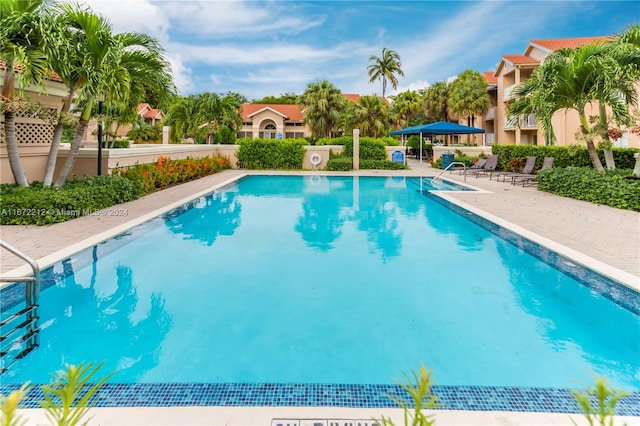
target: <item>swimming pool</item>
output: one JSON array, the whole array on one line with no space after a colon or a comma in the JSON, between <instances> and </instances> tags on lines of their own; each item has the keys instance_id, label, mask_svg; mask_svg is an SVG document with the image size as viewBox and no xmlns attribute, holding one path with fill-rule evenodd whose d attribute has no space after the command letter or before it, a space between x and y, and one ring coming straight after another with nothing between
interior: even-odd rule
<instances>
[{"instance_id":1,"label":"swimming pool","mask_svg":"<svg viewBox=\"0 0 640 426\"><path fill-rule=\"evenodd\" d=\"M53 286L42 293L41 347L2 376L3 383L42 382L64 362L107 359L104 370L118 370L113 382L143 386L189 384L200 388L241 382L246 389L262 382L290 386L325 384L324 391L357 385L365 396L369 389L392 386L393 378L422 363L433 366L436 383L454 390L493 387L567 389L591 380L592 371L607 375L618 387L639 390L638 343L633 333L639 325L637 313L616 304L450 210L428 194L428 182L416 178L288 177L250 177L53 267L48 274Z\"/></svg>"}]
</instances>

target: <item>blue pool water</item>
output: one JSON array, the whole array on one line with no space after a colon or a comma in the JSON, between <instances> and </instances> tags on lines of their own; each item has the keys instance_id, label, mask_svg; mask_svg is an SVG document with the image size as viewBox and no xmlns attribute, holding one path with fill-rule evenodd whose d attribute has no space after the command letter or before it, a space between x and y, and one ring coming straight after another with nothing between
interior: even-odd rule
<instances>
[{"instance_id":1,"label":"blue pool water","mask_svg":"<svg viewBox=\"0 0 640 426\"><path fill-rule=\"evenodd\" d=\"M67 363L105 359L104 371L116 371L113 383L294 383L387 384L421 364L433 367L437 385L459 385L569 388L591 383L595 374L606 375L616 387L640 390L640 317L448 209L426 194L427 182L412 178L255 176L249 177L63 262L46 274L55 284L42 292L40 348L15 364L1 377L2 383L48 382L50 373Z\"/></svg>"}]
</instances>

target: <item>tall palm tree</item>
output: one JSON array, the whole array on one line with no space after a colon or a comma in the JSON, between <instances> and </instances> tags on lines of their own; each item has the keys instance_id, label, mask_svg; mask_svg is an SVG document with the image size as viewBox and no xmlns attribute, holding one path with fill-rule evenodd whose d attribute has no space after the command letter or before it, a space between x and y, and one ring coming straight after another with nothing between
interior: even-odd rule
<instances>
[{"instance_id":1,"label":"tall palm tree","mask_svg":"<svg viewBox=\"0 0 640 426\"><path fill-rule=\"evenodd\" d=\"M423 99L424 112L427 119L434 121L449 121L449 95L450 85L445 81L438 81L424 90L422 95Z\"/></svg>"},{"instance_id":2,"label":"tall palm tree","mask_svg":"<svg viewBox=\"0 0 640 426\"><path fill-rule=\"evenodd\" d=\"M165 117L164 122L172 128L172 137L178 140L188 137L195 138L198 127L202 123L198 117L198 105L196 95L188 95L190 96L180 98L170 106Z\"/></svg>"},{"instance_id":3,"label":"tall palm tree","mask_svg":"<svg viewBox=\"0 0 640 426\"><path fill-rule=\"evenodd\" d=\"M401 67L400 55L394 51L383 47L381 58L373 55L369 58L369 62L374 62L367 67L368 74L370 78L370 84L377 80L382 80L382 96L384 99L386 93L387 81L389 81L394 89L397 89L398 81L397 75L404 76L404 73Z\"/></svg>"},{"instance_id":4,"label":"tall palm tree","mask_svg":"<svg viewBox=\"0 0 640 426\"><path fill-rule=\"evenodd\" d=\"M392 97L393 102L391 106L394 113L400 120L404 120L404 124L406 127L410 126L410 121L422 112L423 106L422 98L418 92L409 90L408 91L402 92Z\"/></svg>"},{"instance_id":5,"label":"tall palm tree","mask_svg":"<svg viewBox=\"0 0 640 426\"><path fill-rule=\"evenodd\" d=\"M360 97L357 104L351 103L346 113L346 130L350 131L356 128L360 129L361 136L376 137L382 137L388 134L391 129L394 122L394 118L389 106L383 98L374 95L372 96L364 96Z\"/></svg>"},{"instance_id":6,"label":"tall palm tree","mask_svg":"<svg viewBox=\"0 0 640 426\"><path fill-rule=\"evenodd\" d=\"M18 151L15 118L15 114L20 104L17 100L15 90L16 82L22 87L39 82L48 75L49 70L44 52L42 51L41 10L44 0L2 0L0 4L0 59L4 64L5 69L0 103L4 117L6 145L10 166L17 184L25 187L29 185L27 177L21 164ZM20 73L14 72L19 67Z\"/></svg>"},{"instance_id":7,"label":"tall palm tree","mask_svg":"<svg viewBox=\"0 0 640 426\"><path fill-rule=\"evenodd\" d=\"M327 80L323 80L318 82L309 84L298 100L298 104L302 106L304 114L303 124L309 125L311 132L314 137L328 137L332 135L338 125L342 113L345 109L346 101L340 90Z\"/></svg>"},{"instance_id":8,"label":"tall palm tree","mask_svg":"<svg viewBox=\"0 0 640 426\"><path fill-rule=\"evenodd\" d=\"M79 120L69 154L54 185L56 187L62 186L70 173L76 160L82 137L91 117L94 103L99 96L105 96L108 101L128 102L132 88L138 85L154 88L159 93L175 91L169 71L169 66L162 56L162 50L157 40L144 34L132 33L113 34L107 20L85 7L63 3L59 8L61 19L68 24L74 36L69 42L69 62L73 66L66 68L60 64L59 69L70 84L66 86L71 91L77 91L76 102L82 111Z\"/></svg>"},{"instance_id":9,"label":"tall palm tree","mask_svg":"<svg viewBox=\"0 0 640 426\"><path fill-rule=\"evenodd\" d=\"M468 69L462 72L451 84L449 96L449 106L452 113L459 116L467 118L467 125L473 127L476 115L486 114L490 106L490 102L487 90L487 84L484 78L479 72Z\"/></svg>"}]
</instances>

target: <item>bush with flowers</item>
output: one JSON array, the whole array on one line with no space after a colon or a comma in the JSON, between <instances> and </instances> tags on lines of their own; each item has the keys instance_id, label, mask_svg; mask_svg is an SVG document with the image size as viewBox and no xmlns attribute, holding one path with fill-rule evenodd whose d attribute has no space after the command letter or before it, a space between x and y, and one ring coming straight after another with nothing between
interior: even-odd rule
<instances>
[{"instance_id":1,"label":"bush with flowers","mask_svg":"<svg viewBox=\"0 0 640 426\"><path fill-rule=\"evenodd\" d=\"M160 156L155 164L142 164L127 168L120 168L115 172L119 175L140 183L145 193L147 193L176 184L207 176L222 170L230 168L230 163L228 158L219 156L199 158L189 158L182 160L172 160L167 157Z\"/></svg>"}]
</instances>

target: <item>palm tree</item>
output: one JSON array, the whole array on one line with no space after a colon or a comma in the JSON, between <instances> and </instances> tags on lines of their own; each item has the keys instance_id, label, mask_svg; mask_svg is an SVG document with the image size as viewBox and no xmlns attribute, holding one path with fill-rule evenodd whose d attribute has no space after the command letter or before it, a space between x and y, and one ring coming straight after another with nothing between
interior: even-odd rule
<instances>
[{"instance_id":1,"label":"palm tree","mask_svg":"<svg viewBox=\"0 0 640 426\"><path fill-rule=\"evenodd\" d=\"M408 91L402 92L392 97L393 102L391 106L394 113L399 119L403 119L406 127L410 126L411 120L416 118L416 116L422 112L423 106L422 98L418 92L409 90Z\"/></svg>"},{"instance_id":2,"label":"palm tree","mask_svg":"<svg viewBox=\"0 0 640 426\"><path fill-rule=\"evenodd\" d=\"M386 93L387 81L389 81L394 89L397 89L398 81L396 75L405 76L401 67L400 57L397 52L383 47L381 58L373 55L369 58L369 62L374 62L367 67L368 74L370 78L370 84L377 80L382 80L382 96L384 99Z\"/></svg>"},{"instance_id":3,"label":"palm tree","mask_svg":"<svg viewBox=\"0 0 640 426\"><path fill-rule=\"evenodd\" d=\"M487 91L487 84L484 78L479 72L468 69L462 72L451 84L449 96L449 106L452 113L459 116L467 118L467 125L473 127L475 123L475 117L486 113L491 105Z\"/></svg>"},{"instance_id":4,"label":"palm tree","mask_svg":"<svg viewBox=\"0 0 640 426\"><path fill-rule=\"evenodd\" d=\"M449 121L449 95L450 85L445 81L438 81L423 91L423 100L424 112L427 119L431 119L433 121Z\"/></svg>"},{"instance_id":5,"label":"palm tree","mask_svg":"<svg viewBox=\"0 0 640 426\"><path fill-rule=\"evenodd\" d=\"M242 99L236 93L229 93L222 97L214 93L207 92L182 98L171 106L164 121L174 129L174 137L180 139L185 136L194 138L203 136L206 143L210 142L211 137L216 134L223 125L233 131L241 125L242 121L239 111Z\"/></svg>"},{"instance_id":6,"label":"palm tree","mask_svg":"<svg viewBox=\"0 0 640 426\"><path fill-rule=\"evenodd\" d=\"M586 143L593 166L597 171L604 171L594 144L595 134L586 115L586 106L596 101L601 105L600 112L606 115L605 107L610 108L614 120L618 123L628 123L631 117L629 105L637 102L637 95L634 85L637 77L613 55L610 44L592 44L573 49L563 49L550 54L541 66L534 71L530 79L515 88L513 93L516 99L509 104L508 112L515 115L534 114L547 130L551 130L551 118L556 111L567 109L577 110L580 121L580 131Z\"/></svg>"},{"instance_id":7,"label":"palm tree","mask_svg":"<svg viewBox=\"0 0 640 426\"><path fill-rule=\"evenodd\" d=\"M298 104L302 106L304 114L303 124L309 125L311 132L314 137L328 137L332 135L340 120L341 114L345 111L346 101L340 90L327 80L323 80L318 82L309 84L298 100Z\"/></svg>"},{"instance_id":8,"label":"palm tree","mask_svg":"<svg viewBox=\"0 0 640 426\"><path fill-rule=\"evenodd\" d=\"M360 129L361 136L376 137L382 137L388 134L391 129L394 122L394 118L389 106L383 98L374 95L372 96L364 96L360 97L357 104L351 103L346 113L345 130L350 131L356 128Z\"/></svg>"},{"instance_id":9,"label":"palm tree","mask_svg":"<svg viewBox=\"0 0 640 426\"><path fill-rule=\"evenodd\" d=\"M158 92L169 94L175 90L169 71L169 65L162 57L162 50L156 39L143 34L133 33L113 34L108 21L82 6L65 4L58 7L62 21L67 23L73 36L68 42L70 48L68 59L65 63L72 66L65 67L61 62L53 69L60 74L70 92L77 91L76 102L82 110L69 154L55 183L55 187L62 186L70 173L76 160L82 137L91 117L94 103L99 96L105 96L108 101L128 102L133 88L141 84L145 89L152 88Z\"/></svg>"},{"instance_id":10,"label":"palm tree","mask_svg":"<svg viewBox=\"0 0 640 426\"><path fill-rule=\"evenodd\" d=\"M41 25L42 17L40 10L44 0L3 0L0 4L0 59L4 64L5 68L0 103L4 117L6 145L10 166L15 180L18 185L25 187L29 185L26 175L20 161L17 144L15 117L16 110L20 109L22 103L16 98L15 87L17 79L20 87L39 82L48 75L48 68L45 55L42 50ZM21 69L19 73L14 73L17 66Z\"/></svg>"}]
</instances>

